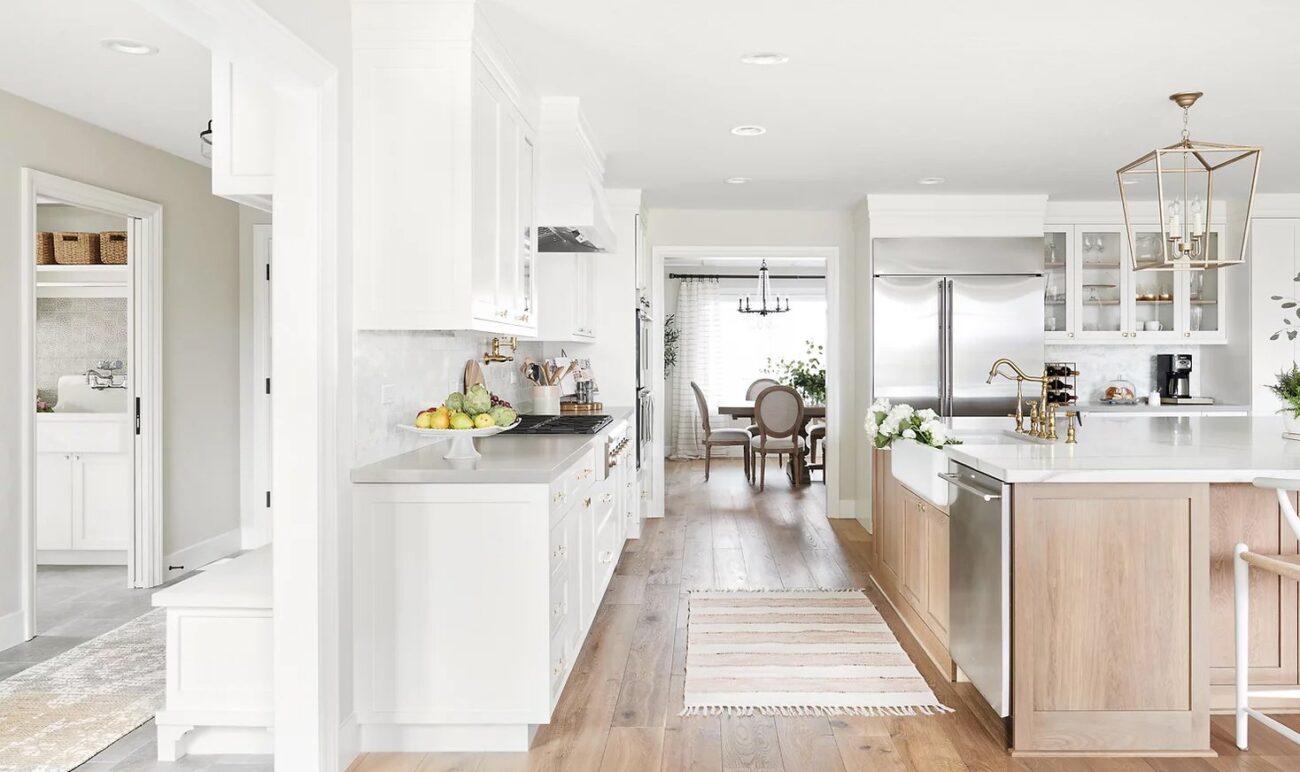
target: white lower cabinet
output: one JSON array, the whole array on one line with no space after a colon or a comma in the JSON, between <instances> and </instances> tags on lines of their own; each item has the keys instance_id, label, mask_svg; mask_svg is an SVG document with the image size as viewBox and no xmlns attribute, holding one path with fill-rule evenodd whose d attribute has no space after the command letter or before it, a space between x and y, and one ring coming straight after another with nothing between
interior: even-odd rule
<instances>
[{"instance_id":1,"label":"white lower cabinet","mask_svg":"<svg viewBox=\"0 0 1300 772\"><path fill-rule=\"evenodd\" d=\"M36 469L36 538L39 564L120 564L126 562L133 512L133 474L129 441L122 427L113 422L39 421L38 429Z\"/></svg>"},{"instance_id":2,"label":"white lower cabinet","mask_svg":"<svg viewBox=\"0 0 1300 772\"><path fill-rule=\"evenodd\" d=\"M353 553L355 656L355 707L363 751L527 751L537 727L550 720L617 563L627 528L613 475L602 479L595 449L590 451L550 483L505 484L361 483L354 485Z\"/></svg>"}]
</instances>

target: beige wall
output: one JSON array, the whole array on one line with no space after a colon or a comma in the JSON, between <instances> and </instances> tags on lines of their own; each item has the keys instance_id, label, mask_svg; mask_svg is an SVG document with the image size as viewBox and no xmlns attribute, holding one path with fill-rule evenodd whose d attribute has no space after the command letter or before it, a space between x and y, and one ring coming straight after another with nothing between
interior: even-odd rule
<instances>
[{"instance_id":1,"label":"beige wall","mask_svg":"<svg viewBox=\"0 0 1300 772\"><path fill-rule=\"evenodd\" d=\"M856 386L858 338L867 339L857 326L855 306L857 277L854 236L850 212L846 210L739 210L651 209L647 213L647 242L650 253L656 247L712 246L721 247L834 247L839 249L839 289L840 326L835 354L842 390L838 427L833 427L832 433L849 440L834 440L839 450L840 515L851 516L866 505L858 500L856 479L867 474L859 471L856 448L859 443L861 420Z\"/></svg>"},{"instance_id":2,"label":"beige wall","mask_svg":"<svg viewBox=\"0 0 1300 772\"><path fill-rule=\"evenodd\" d=\"M0 125L5 127L0 147L0 243L9 247L0 258L0 359L12 373L19 360L19 259L20 199L19 170L26 166L160 203L164 209L163 277L164 507L164 550L168 554L238 528L238 207L210 195L209 170L0 91ZM18 385L13 378L0 379L0 559L0 620L19 609L19 510Z\"/></svg>"}]
</instances>

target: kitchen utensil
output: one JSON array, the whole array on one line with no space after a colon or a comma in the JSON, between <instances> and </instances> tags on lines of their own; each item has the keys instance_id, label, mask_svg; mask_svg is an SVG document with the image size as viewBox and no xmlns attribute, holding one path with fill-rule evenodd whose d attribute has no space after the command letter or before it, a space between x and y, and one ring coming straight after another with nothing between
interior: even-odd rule
<instances>
[{"instance_id":1,"label":"kitchen utensil","mask_svg":"<svg viewBox=\"0 0 1300 772\"><path fill-rule=\"evenodd\" d=\"M1162 321L1156 320L1151 320L1144 323L1144 329L1147 331L1159 331L1163 329Z\"/></svg>"},{"instance_id":2,"label":"kitchen utensil","mask_svg":"<svg viewBox=\"0 0 1300 772\"><path fill-rule=\"evenodd\" d=\"M484 377L481 367L476 359L472 359L467 361L464 371L463 380L463 390L468 391L474 384L484 384Z\"/></svg>"},{"instance_id":3,"label":"kitchen utensil","mask_svg":"<svg viewBox=\"0 0 1300 772\"><path fill-rule=\"evenodd\" d=\"M533 387L532 394L533 400L531 413L542 415L557 415L561 413L560 402L560 388L556 385L541 385Z\"/></svg>"}]
</instances>

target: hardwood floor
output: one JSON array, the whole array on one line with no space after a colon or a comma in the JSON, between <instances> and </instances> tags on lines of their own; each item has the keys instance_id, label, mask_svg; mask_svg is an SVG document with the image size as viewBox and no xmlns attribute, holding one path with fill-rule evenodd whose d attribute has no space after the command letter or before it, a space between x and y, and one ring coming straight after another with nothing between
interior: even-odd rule
<instances>
[{"instance_id":1,"label":"hardwood floor","mask_svg":"<svg viewBox=\"0 0 1300 772\"><path fill-rule=\"evenodd\" d=\"M1212 727L1215 759L1012 759L965 704L970 685L946 683L877 592L868 592L941 700L958 710L952 715L894 718L678 717L683 702L687 590L727 587L748 588L868 587L869 534L854 520L827 520L821 482L793 492L781 477L761 494L746 484L739 461L715 462L709 483L703 481L703 463L669 463L666 484L666 518L648 521L641 539L628 543L580 658L550 724L540 729L528 754L369 754L354 765L355 772L399 772L537 770L587 771L782 770L805 772L868 770L934 772L1203 772L1300 770L1300 749L1256 722L1251 723L1252 752L1242 753L1232 745L1232 717L1215 715ZM1300 728L1299 716L1284 719Z\"/></svg>"}]
</instances>

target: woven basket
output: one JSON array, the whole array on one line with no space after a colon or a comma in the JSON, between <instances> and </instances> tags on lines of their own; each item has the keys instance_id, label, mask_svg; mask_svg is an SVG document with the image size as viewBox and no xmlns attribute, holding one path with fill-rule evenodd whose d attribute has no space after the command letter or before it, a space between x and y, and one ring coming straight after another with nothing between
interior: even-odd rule
<instances>
[{"instance_id":1,"label":"woven basket","mask_svg":"<svg viewBox=\"0 0 1300 772\"><path fill-rule=\"evenodd\" d=\"M85 265L94 264L99 261L99 233L69 232L55 232L53 235L55 262L62 265Z\"/></svg>"},{"instance_id":2,"label":"woven basket","mask_svg":"<svg viewBox=\"0 0 1300 772\"><path fill-rule=\"evenodd\" d=\"M38 232L36 235L36 265L49 265L55 263L53 232Z\"/></svg>"},{"instance_id":3,"label":"woven basket","mask_svg":"<svg viewBox=\"0 0 1300 772\"><path fill-rule=\"evenodd\" d=\"M113 265L125 265L127 261L128 248L127 234L123 231L109 231L100 233L100 259L104 264Z\"/></svg>"}]
</instances>

